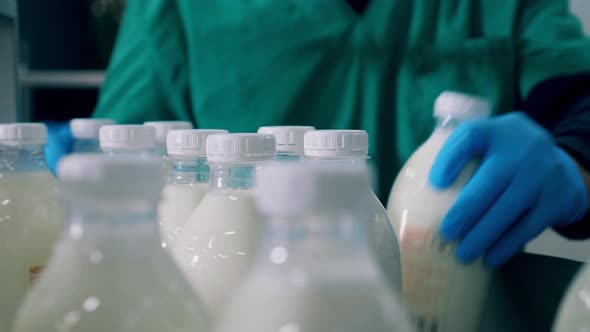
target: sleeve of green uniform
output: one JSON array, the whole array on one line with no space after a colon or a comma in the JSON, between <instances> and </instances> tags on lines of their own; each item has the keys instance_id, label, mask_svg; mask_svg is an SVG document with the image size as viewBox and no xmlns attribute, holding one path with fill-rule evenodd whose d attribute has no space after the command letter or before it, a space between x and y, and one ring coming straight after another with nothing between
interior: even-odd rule
<instances>
[{"instance_id":1,"label":"sleeve of green uniform","mask_svg":"<svg viewBox=\"0 0 590 332\"><path fill-rule=\"evenodd\" d=\"M101 90L97 107L93 116L111 118L120 123L140 123L151 120L192 120L189 110L187 73L182 25L176 9L175 0L129 0L124 15L108 70L105 82Z\"/></svg>"},{"instance_id":2,"label":"sleeve of green uniform","mask_svg":"<svg viewBox=\"0 0 590 332\"><path fill-rule=\"evenodd\" d=\"M574 74L580 72L590 71L590 39L584 35L580 22L569 10L569 4L567 0L522 0L518 25L518 42L520 74L520 86L522 97L526 98L533 88L540 83L554 77Z\"/></svg>"}]
</instances>

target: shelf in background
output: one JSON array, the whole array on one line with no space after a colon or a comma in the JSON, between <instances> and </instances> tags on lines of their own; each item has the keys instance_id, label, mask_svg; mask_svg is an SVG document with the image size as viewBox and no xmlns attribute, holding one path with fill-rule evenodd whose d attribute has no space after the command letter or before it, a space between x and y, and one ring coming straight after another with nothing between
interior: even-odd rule
<instances>
[{"instance_id":1,"label":"shelf in background","mask_svg":"<svg viewBox=\"0 0 590 332\"><path fill-rule=\"evenodd\" d=\"M89 70L76 71L60 70L33 70L21 69L19 75L20 85L24 88L69 88L92 89L97 89L101 87L105 78L105 71L95 70L97 71Z\"/></svg>"}]
</instances>

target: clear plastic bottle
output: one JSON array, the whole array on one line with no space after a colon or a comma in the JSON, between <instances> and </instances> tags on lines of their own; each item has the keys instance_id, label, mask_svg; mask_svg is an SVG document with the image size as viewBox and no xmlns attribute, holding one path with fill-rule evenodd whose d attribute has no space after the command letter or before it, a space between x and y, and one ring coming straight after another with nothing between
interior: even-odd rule
<instances>
[{"instance_id":1,"label":"clear plastic bottle","mask_svg":"<svg viewBox=\"0 0 590 332\"><path fill-rule=\"evenodd\" d=\"M156 208L162 186L162 181L145 181L145 179L156 178L161 172L159 159L128 156L113 158L100 154L80 154L67 157L58 166L62 192L70 211L69 223L62 234L46 270L26 298L16 320L14 332L184 332L208 331L209 322L205 309L167 252L161 248L156 215Z\"/></svg>"},{"instance_id":2,"label":"clear plastic bottle","mask_svg":"<svg viewBox=\"0 0 590 332\"><path fill-rule=\"evenodd\" d=\"M187 121L149 121L144 123L144 126L149 126L154 128L156 132L156 153L164 158L167 152L167 134L172 130L180 130L193 129L193 125Z\"/></svg>"},{"instance_id":3,"label":"clear plastic bottle","mask_svg":"<svg viewBox=\"0 0 590 332\"><path fill-rule=\"evenodd\" d=\"M190 130L173 130L168 133L167 148L170 167L167 183L162 192L162 199L159 206L159 221L163 247L172 250L179 232L185 222L203 198L209 187L209 167L206 159L205 144L207 136L213 134L228 133L224 130L188 129Z\"/></svg>"},{"instance_id":4,"label":"clear plastic bottle","mask_svg":"<svg viewBox=\"0 0 590 332\"><path fill-rule=\"evenodd\" d=\"M213 317L217 317L254 259L254 254L259 242L260 232L259 216L256 209L254 193L255 175L264 162L273 160L275 148L275 140L272 135L256 134L219 134L208 136L206 146L207 154L210 170L210 188L202 201L189 218L181 230L174 248L174 256L184 272L207 306Z\"/></svg>"},{"instance_id":5,"label":"clear plastic bottle","mask_svg":"<svg viewBox=\"0 0 590 332\"><path fill-rule=\"evenodd\" d=\"M73 151L74 153L93 152L100 152L99 135L99 130L101 126L114 124L114 121L109 119L91 119L82 118L78 119L74 119L70 121L70 129L74 138Z\"/></svg>"},{"instance_id":6,"label":"clear plastic bottle","mask_svg":"<svg viewBox=\"0 0 590 332\"><path fill-rule=\"evenodd\" d=\"M305 162L310 163L316 163L332 165L346 165L350 167L364 167L368 158L368 133L363 130L318 130L305 133ZM401 292L401 283L400 258L398 242L390 220L384 207L373 192L367 191L370 197L371 211L371 216L368 228L369 243L392 289L397 292Z\"/></svg>"},{"instance_id":7,"label":"clear plastic bottle","mask_svg":"<svg viewBox=\"0 0 590 332\"><path fill-rule=\"evenodd\" d=\"M53 247L58 238L63 226L63 210L58 201L56 180L45 165L43 150L47 137L47 128L41 123L17 123L15 124L0 124L0 331L9 331L15 314L26 293L43 271Z\"/></svg>"},{"instance_id":8,"label":"clear plastic bottle","mask_svg":"<svg viewBox=\"0 0 590 332\"><path fill-rule=\"evenodd\" d=\"M264 332L288 331L389 332L410 332L412 328L396 293L389 286L371 252L366 233L371 206L368 174L365 169L324 165L276 164L260 171L257 195L257 204L261 213L266 216L265 232L254 265L237 291L215 330L219 332L249 331Z\"/></svg>"},{"instance_id":9,"label":"clear plastic bottle","mask_svg":"<svg viewBox=\"0 0 590 332\"><path fill-rule=\"evenodd\" d=\"M563 299L557 314L552 332L581 332L590 331L590 266L586 265L578 274L572 283Z\"/></svg>"},{"instance_id":10,"label":"clear plastic bottle","mask_svg":"<svg viewBox=\"0 0 590 332\"><path fill-rule=\"evenodd\" d=\"M274 136L276 141L276 149L275 160L280 161L291 161L296 162L302 160L304 153L304 134L309 131L315 130L315 128L310 126L266 126L258 128L258 133L263 134L269 134Z\"/></svg>"},{"instance_id":11,"label":"clear plastic bottle","mask_svg":"<svg viewBox=\"0 0 590 332\"><path fill-rule=\"evenodd\" d=\"M141 125L105 125L100 128L99 133L99 141L101 150L106 154L113 156L128 155L139 156L143 157L156 155L155 128Z\"/></svg>"},{"instance_id":12,"label":"clear plastic bottle","mask_svg":"<svg viewBox=\"0 0 590 332\"><path fill-rule=\"evenodd\" d=\"M484 267L481 261L467 265L459 263L455 257L456 244L443 242L439 235L440 224L446 213L453 204L462 188L472 175L477 166L475 160L464 169L455 183L449 188L443 191L432 188L428 182L428 176L435 158L445 141L457 126L466 121L488 117L490 113L490 104L485 100L473 96L452 92L445 92L438 97L434 106L434 115L438 120L437 126L428 140L414 153L401 170L394 183L388 203L388 211L399 239L402 263L403 297L405 303L418 324L420 331L459 332L468 332L477 331L488 288L491 272Z\"/></svg>"}]
</instances>

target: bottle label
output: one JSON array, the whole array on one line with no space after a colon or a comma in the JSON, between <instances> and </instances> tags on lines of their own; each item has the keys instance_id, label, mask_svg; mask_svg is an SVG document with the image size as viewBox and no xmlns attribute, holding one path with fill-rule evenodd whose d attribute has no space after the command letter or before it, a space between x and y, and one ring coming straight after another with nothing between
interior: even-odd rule
<instances>
[{"instance_id":1,"label":"bottle label","mask_svg":"<svg viewBox=\"0 0 590 332\"><path fill-rule=\"evenodd\" d=\"M444 242L437 233L429 229L406 228L400 243L400 248L402 271L402 287L403 299L412 314L417 329L421 332L440 332L442 319L448 306L447 300L449 296L452 284L455 260L454 255L456 245Z\"/></svg>"},{"instance_id":2,"label":"bottle label","mask_svg":"<svg viewBox=\"0 0 590 332\"><path fill-rule=\"evenodd\" d=\"M45 267L43 266L31 266L29 269L29 287L32 287L34 284L38 279L43 271Z\"/></svg>"}]
</instances>

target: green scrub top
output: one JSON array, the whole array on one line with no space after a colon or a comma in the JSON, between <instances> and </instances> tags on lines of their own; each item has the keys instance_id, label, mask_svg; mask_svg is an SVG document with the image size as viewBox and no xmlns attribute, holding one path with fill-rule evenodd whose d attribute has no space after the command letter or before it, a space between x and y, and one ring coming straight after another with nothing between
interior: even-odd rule
<instances>
[{"instance_id":1,"label":"green scrub top","mask_svg":"<svg viewBox=\"0 0 590 332\"><path fill-rule=\"evenodd\" d=\"M121 123L139 123L150 120L191 120L198 128L221 128L236 132L251 132L264 125L312 125L320 129L365 129L370 134L370 152L379 177L379 194L384 200L401 165L428 136L433 127L432 108L434 99L444 90L455 90L484 96L494 101L494 113L510 111L524 99L537 84L552 77L590 70L590 40L583 35L578 20L570 14L567 0L372 0L364 13L358 14L343 0L224 0L206 1L184 0L128 0L118 39L94 116L111 118Z\"/></svg>"}]
</instances>

